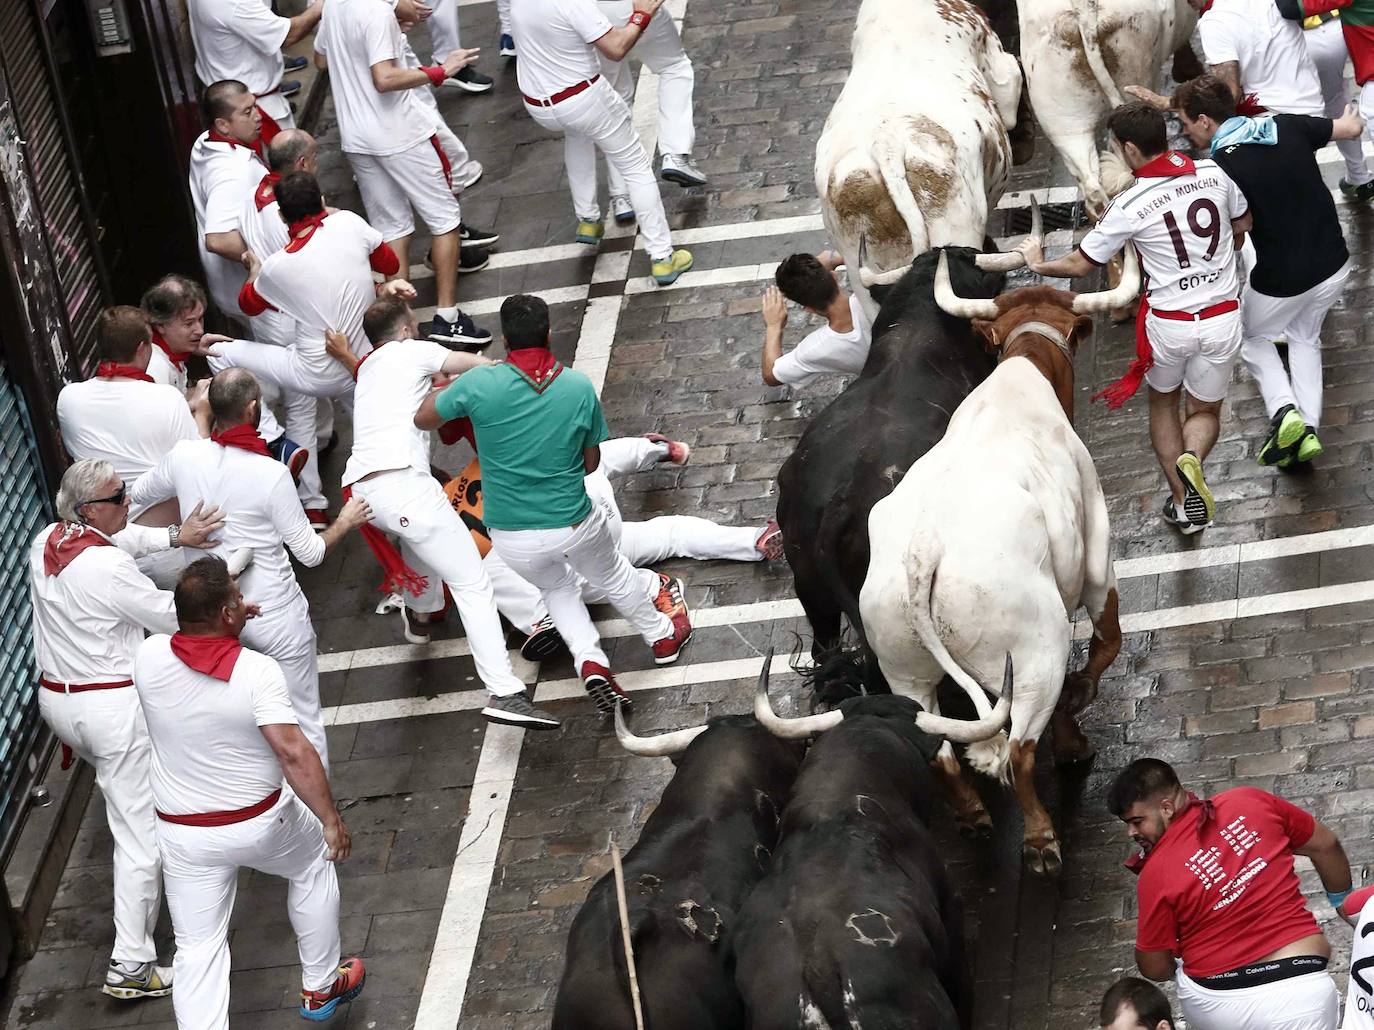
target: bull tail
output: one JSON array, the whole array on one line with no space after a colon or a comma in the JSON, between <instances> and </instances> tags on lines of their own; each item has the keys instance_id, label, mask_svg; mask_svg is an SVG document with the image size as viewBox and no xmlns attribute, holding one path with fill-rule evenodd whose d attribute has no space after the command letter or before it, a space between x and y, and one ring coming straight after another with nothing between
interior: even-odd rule
<instances>
[{"instance_id":1,"label":"bull tail","mask_svg":"<svg viewBox=\"0 0 1374 1030\"><path fill-rule=\"evenodd\" d=\"M904 131L899 135L895 129L885 126L873 144L871 153L892 202L906 225L911 243L911 260L928 249L929 243L927 226L906 175L905 154L907 139Z\"/></svg>"},{"instance_id":2,"label":"bull tail","mask_svg":"<svg viewBox=\"0 0 1374 1030\"><path fill-rule=\"evenodd\" d=\"M1083 0L1076 7L1077 21L1084 52L1089 68L1112 107L1120 106L1124 100L1105 63L1099 42L1099 13L1098 0Z\"/></svg>"}]
</instances>

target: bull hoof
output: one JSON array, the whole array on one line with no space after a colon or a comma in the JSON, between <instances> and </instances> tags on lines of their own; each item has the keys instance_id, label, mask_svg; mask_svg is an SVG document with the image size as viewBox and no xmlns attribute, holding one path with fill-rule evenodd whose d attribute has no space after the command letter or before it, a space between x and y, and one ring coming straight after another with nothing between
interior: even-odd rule
<instances>
[{"instance_id":1,"label":"bull hoof","mask_svg":"<svg viewBox=\"0 0 1374 1030\"><path fill-rule=\"evenodd\" d=\"M1057 876L1062 870L1062 857L1059 843L1052 839L1047 843L1041 846L1026 840L1023 846L1023 857L1026 865L1031 872L1040 876Z\"/></svg>"}]
</instances>

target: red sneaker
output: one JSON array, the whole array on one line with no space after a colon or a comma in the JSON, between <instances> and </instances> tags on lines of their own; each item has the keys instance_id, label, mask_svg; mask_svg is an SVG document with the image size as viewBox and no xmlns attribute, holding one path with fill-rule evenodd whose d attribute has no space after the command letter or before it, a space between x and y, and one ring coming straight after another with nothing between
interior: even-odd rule
<instances>
[{"instance_id":1,"label":"red sneaker","mask_svg":"<svg viewBox=\"0 0 1374 1030\"><path fill-rule=\"evenodd\" d=\"M580 675L585 691L594 702L599 713L604 716L613 715L618 704L628 711L632 708L633 702L616 682L610 670L600 664L588 661L583 663L580 669Z\"/></svg>"},{"instance_id":2,"label":"red sneaker","mask_svg":"<svg viewBox=\"0 0 1374 1030\"><path fill-rule=\"evenodd\" d=\"M326 510L322 509L305 509L305 515L312 528L317 532L322 532L329 527L331 521Z\"/></svg>"},{"instance_id":3,"label":"red sneaker","mask_svg":"<svg viewBox=\"0 0 1374 1030\"><path fill-rule=\"evenodd\" d=\"M782 532L775 518L770 518L755 543L755 547L762 556L764 560L775 561L781 560L784 555L783 546L784 542Z\"/></svg>"},{"instance_id":4,"label":"red sneaker","mask_svg":"<svg viewBox=\"0 0 1374 1030\"><path fill-rule=\"evenodd\" d=\"M678 466L686 465L690 459L692 451L689 445L680 441L675 441L661 434L655 433L644 434L651 442L667 444L668 454L667 460L671 463Z\"/></svg>"},{"instance_id":5,"label":"red sneaker","mask_svg":"<svg viewBox=\"0 0 1374 1030\"><path fill-rule=\"evenodd\" d=\"M672 664L679 658L682 650L691 638L693 632L681 581L659 573L660 589L654 601L655 608L672 619L673 632L652 645L655 663L661 665Z\"/></svg>"},{"instance_id":6,"label":"red sneaker","mask_svg":"<svg viewBox=\"0 0 1374 1030\"><path fill-rule=\"evenodd\" d=\"M352 1000L362 991L365 979L365 971L362 958L352 957L341 962L335 981L326 991L301 991L301 1003L299 1011L302 1018L313 1021L324 1021L332 1016L340 1003Z\"/></svg>"}]
</instances>

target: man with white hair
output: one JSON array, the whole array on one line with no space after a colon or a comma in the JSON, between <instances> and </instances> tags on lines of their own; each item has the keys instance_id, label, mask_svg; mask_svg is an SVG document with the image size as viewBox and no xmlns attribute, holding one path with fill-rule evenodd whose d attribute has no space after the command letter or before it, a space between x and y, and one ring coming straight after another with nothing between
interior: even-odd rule
<instances>
[{"instance_id":1,"label":"man with white hair","mask_svg":"<svg viewBox=\"0 0 1374 1030\"><path fill-rule=\"evenodd\" d=\"M213 378L208 395L215 426L209 439L182 442L152 470L131 486L132 501L145 504L176 496L183 507L198 497L222 507L229 520L213 553L224 556L243 547L253 550L253 566L242 576L242 587L263 613L245 629L244 643L273 657L283 668L299 723L328 769L327 746L320 708L316 639L306 599L294 576L287 550L306 567L317 567L350 531L371 518L367 505L355 499L346 503L333 524L317 536L301 509L285 469L271 459L256 427L262 406L259 386L250 371L232 368Z\"/></svg>"},{"instance_id":2,"label":"man with white hair","mask_svg":"<svg viewBox=\"0 0 1374 1030\"><path fill-rule=\"evenodd\" d=\"M65 470L55 501L60 522L42 529L29 551L33 642L39 672L38 711L64 746L64 768L73 753L93 765L114 843L113 865L115 942L101 992L120 999L165 996L172 988L171 970L158 966L153 933L160 905L160 866L156 849L153 807L148 785L150 753L147 729L132 680L135 653L146 631L165 632L175 628L171 594L160 590L135 566L135 558L168 547L207 547L224 523L218 510L196 503L183 523L162 529L128 526L129 499L123 482L107 460L80 460Z\"/></svg>"}]
</instances>

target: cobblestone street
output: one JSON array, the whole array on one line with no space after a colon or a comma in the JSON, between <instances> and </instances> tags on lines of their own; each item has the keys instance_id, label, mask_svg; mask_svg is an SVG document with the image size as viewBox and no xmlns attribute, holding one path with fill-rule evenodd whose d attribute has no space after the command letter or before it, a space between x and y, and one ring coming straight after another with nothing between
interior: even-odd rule
<instances>
[{"instance_id":1,"label":"cobblestone street","mask_svg":"<svg viewBox=\"0 0 1374 1030\"><path fill-rule=\"evenodd\" d=\"M1101 991L1133 966L1135 884L1121 866L1129 844L1101 800L1112 775L1140 755L1164 757L1199 795L1244 783L1273 790L1313 812L1341 836L1361 883L1374 850L1374 456L1374 334L1364 313L1374 304L1374 212L1337 201L1357 271L1326 324L1325 452L1312 475L1287 477L1255 463L1265 416L1256 388L1239 367L1207 473L1220 507L1214 529L1184 540L1159 522L1163 484L1148 442L1144 394L1116 413L1088 398L1122 373L1134 350L1133 327L1100 325L1077 359L1077 424L1107 491L1121 593L1124 646L1082 722L1099 753L1086 775L1058 774L1044 748L1039 787L1063 839L1064 873L1049 881L1021 872L1021 824L1014 796L986 778L977 782L997 825L993 841L961 840L947 811L937 808L936 835L965 903L980 1030L1094 1027ZM670 0L696 68L697 157L709 187L663 190L676 242L693 250L696 268L670 289L655 288L634 237L612 229L598 252L576 245L561 145L523 113L512 64L497 57L495 4L462 4L464 44L482 46L497 88L487 96L443 95L440 107L487 173L462 199L464 220L502 233L490 268L461 282L459 304L495 332L500 301L513 292L539 292L553 305L555 350L598 383L613 436L659 432L692 445L692 461L616 482L626 520L689 512L729 525L760 525L774 513L776 472L810 419L841 389L838 379L802 392L761 383L759 295L782 255L825 245L813 180L814 143L847 71L856 2ZM568 659L516 666L563 727L540 735L489 725L477 714L485 697L453 617L428 649L404 644L397 614L377 615L379 571L362 541L353 537L316 570L298 570L316 620L336 798L344 798L355 853L340 869L345 952L367 959L367 990L328 1025L355 1030L524 1030L548 1026L570 923L590 887L610 866L610 842L629 848L673 770L668 760L627 757L583 695ZM641 733L751 709L754 680L771 647L778 710L805 704L786 657L811 643L786 564L677 561L661 567L683 578L698 632L680 664L656 670L649 651L609 609L596 612ZM98 994L111 941L110 839L96 793L35 957L19 974L6 1025L12 1028L174 1027L170 998L125 1005ZM299 974L282 881L243 873L233 923L233 1021L240 1028L298 1027ZM1071 183L1043 138L988 226L994 238L1017 232L1027 192ZM331 204L361 210L327 102L320 124L322 179ZM1344 986L1350 931L1335 920L1312 871L1302 860L1304 890L1338 951L1332 966ZM654 80L645 73L635 110L648 146L654 137ZM417 309L433 310L433 274L416 265ZM345 423L342 444L321 466L336 487L349 446ZM471 457L464 446L437 451L435 464L457 472ZM429 53L424 28L415 29L416 51ZM786 342L797 340L801 324L794 310ZM1323 161L1333 190L1340 165ZM173 949L164 909L165 957Z\"/></svg>"}]
</instances>

